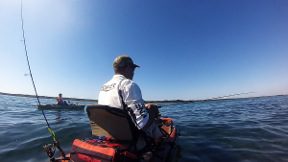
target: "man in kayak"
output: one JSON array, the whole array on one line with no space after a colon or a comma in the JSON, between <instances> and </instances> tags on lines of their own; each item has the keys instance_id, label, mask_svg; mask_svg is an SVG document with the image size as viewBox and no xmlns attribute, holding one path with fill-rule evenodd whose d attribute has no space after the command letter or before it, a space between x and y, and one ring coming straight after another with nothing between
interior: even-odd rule
<instances>
[{"instance_id":1,"label":"man in kayak","mask_svg":"<svg viewBox=\"0 0 288 162\"><path fill-rule=\"evenodd\" d=\"M68 105L66 101L64 101L64 100L61 93L60 93L56 99L57 101L57 105L62 105L67 106Z\"/></svg>"},{"instance_id":2,"label":"man in kayak","mask_svg":"<svg viewBox=\"0 0 288 162\"><path fill-rule=\"evenodd\" d=\"M113 63L114 73L115 73L111 80L105 83L101 88L98 99L98 104L105 105L122 109L127 110L134 123L139 130L143 130L147 135L151 137L157 142L163 135L160 129L159 124L155 118L160 117L159 111L156 105L150 104L145 104L139 86L132 80L133 78L135 69L140 66L133 63L133 60L128 56L123 55L115 58Z\"/></svg>"}]
</instances>

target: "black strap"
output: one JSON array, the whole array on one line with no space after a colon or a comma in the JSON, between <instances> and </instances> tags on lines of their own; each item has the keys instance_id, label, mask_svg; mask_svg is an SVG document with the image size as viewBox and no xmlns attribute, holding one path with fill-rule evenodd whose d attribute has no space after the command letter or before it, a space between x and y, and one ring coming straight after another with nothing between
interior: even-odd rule
<instances>
[{"instance_id":1,"label":"black strap","mask_svg":"<svg viewBox=\"0 0 288 162\"><path fill-rule=\"evenodd\" d=\"M135 126L137 125L136 121L136 117L134 113L133 114L133 110L129 107L128 106L124 101L122 94L122 93L119 87L120 87L121 83L125 80L123 78L118 85L118 94L120 98L123 109L124 110L125 110L132 119L132 121L135 125Z\"/></svg>"},{"instance_id":2,"label":"black strap","mask_svg":"<svg viewBox=\"0 0 288 162\"><path fill-rule=\"evenodd\" d=\"M117 88L118 90L118 94L120 98L120 101L122 105L124 110L127 110L127 106L128 107L126 103L124 101L121 91L119 87L121 86L121 84L124 80L123 78L119 83Z\"/></svg>"},{"instance_id":3,"label":"black strap","mask_svg":"<svg viewBox=\"0 0 288 162\"><path fill-rule=\"evenodd\" d=\"M123 107L123 109L127 111L128 107L126 103L125 103L120 89L118 89L118 93L121 101L121 103ZM122 82L121 80L120 84Z\"/></svg>"}]
</instances>

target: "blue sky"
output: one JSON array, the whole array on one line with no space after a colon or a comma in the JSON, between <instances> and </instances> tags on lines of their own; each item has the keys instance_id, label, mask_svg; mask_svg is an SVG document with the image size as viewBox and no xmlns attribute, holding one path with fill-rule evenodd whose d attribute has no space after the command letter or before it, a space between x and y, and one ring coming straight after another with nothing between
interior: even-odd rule
<instances>
[{"instance_id":1,"label":"blue sky","mask_svg":"<svg viewBox=\"0 0 288 162\"><path fill-rule=\"evenodd\" d=\"M183 0L179 1L173 0L80 0L23 0L23 13L27 47L32 71L39 95L55 96L60 92L67 97L97 99L101 85L113 76L112 62L118 54L127 54L133 58L135 62L142 67L136 70L134 79L141 88L144 99L149 100L176 99L204 99L238 93L253 92L240 97L288 94L288 0ZM21 0L0 0L0 73L1 79L0 92L30 94L34 94L31 79L24 74L29 73L26 60L22 37L20 13Z\"/></svg>"}]
</instances>

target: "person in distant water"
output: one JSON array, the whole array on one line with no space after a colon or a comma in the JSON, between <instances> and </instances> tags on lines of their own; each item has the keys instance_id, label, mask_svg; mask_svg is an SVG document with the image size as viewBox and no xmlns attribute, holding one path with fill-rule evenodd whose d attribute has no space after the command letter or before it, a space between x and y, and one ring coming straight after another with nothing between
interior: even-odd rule
<instances>
[{"instance_id":1,"label":"person in distant water","mask_svg":"<svg viewBox=\"0 0 288 162\"><path fill-rule=\"evenodd\" d=\"M68 104L67 103L63 98L61 92L56 99L57 101L57 105L63 105L67 106Z\"/></svg>"},{"instance_id":2,"label":"person in distant water","mask_svg":"<svg viewBox=\"0 0 288 162\"><path fill-rule=\"evenodd\" d=\"M139 130L143 130L147 135L153 138L157 143L163 135L163 134L159 125L159 122L154 119L159 119L160 115L157 105L151 104L144 104L144 101L142 97L141 91L138 85L132 80L133 78L135 69L140 66L133 63L133 60L129 56L123 55L115 58L113 63L114 73L115 73L111 80L104 84L101 88L98 99L98 104L105 105L122 109L129 111L133 122Z\"/></svg>"}]
</instances>

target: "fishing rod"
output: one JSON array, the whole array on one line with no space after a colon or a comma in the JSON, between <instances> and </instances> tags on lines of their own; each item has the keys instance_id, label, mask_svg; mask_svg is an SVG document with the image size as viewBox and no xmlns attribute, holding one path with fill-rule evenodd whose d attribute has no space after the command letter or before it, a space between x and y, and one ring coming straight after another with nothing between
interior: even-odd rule
<instances>
[{"instance_id":1,"label":"fishing rod","mask_svg":"<svg viewBox=\"0 0 288 162\"><path fill-rule=\"evenodd\" d=\"M55 151L55 145L60 151L62 156L65 158L66 156L63 150L60 146L59 141L58 141L55 133L50 126L46 117L44 110L41 110L45 120L48 128L48 132L49 132L53 140L53 146L50 145L45 145L44 148L50 158L51 161L53 161L54 157L53 158ZM26 57L27 64L29 69L29 74L27 75L30 75L34 90L37 100L38 104L39 107L41 105L39 97L37 91L35 83L33 77L32 72L28 55L26 42L24 26L23 13L23 0L21 0L21 21L22 33L23 41ZM53 150L52 148L53 147Z\"/></svg>"},{"instance_id":2,"label":"fishing rod","mask_svg":"<svg viewBox=\"0 0 288 162\"><path fill-rule=\"evenodd\" d=\"M198 100L179 100L165 101L162 102L168 102L172 103L168 105L170 106L173 105L177 105L181 104L179 105L189 104L197 102L216 101L214 100L222 99L235 96L243 95L252 93L256 93L254 92L247 92L243 93L237 93L223 96L215 97L206 99ZM157 104L157 101L153 101L156 102Z\"/></svg>"},{"instance_id":3,"label":"fishing rod","mask_svg":"<svg viewBox=\"0 0 288 162\"><path fill-rule=\"evenodd\" d=\"M214 100L226 98L231 97L242 95L253 93L256 93L254 92L246 92L244 93L237 93L223 96L215 97L208 99L201 100L201 101L205 101Z\"/></svg>"}]
</instances>

